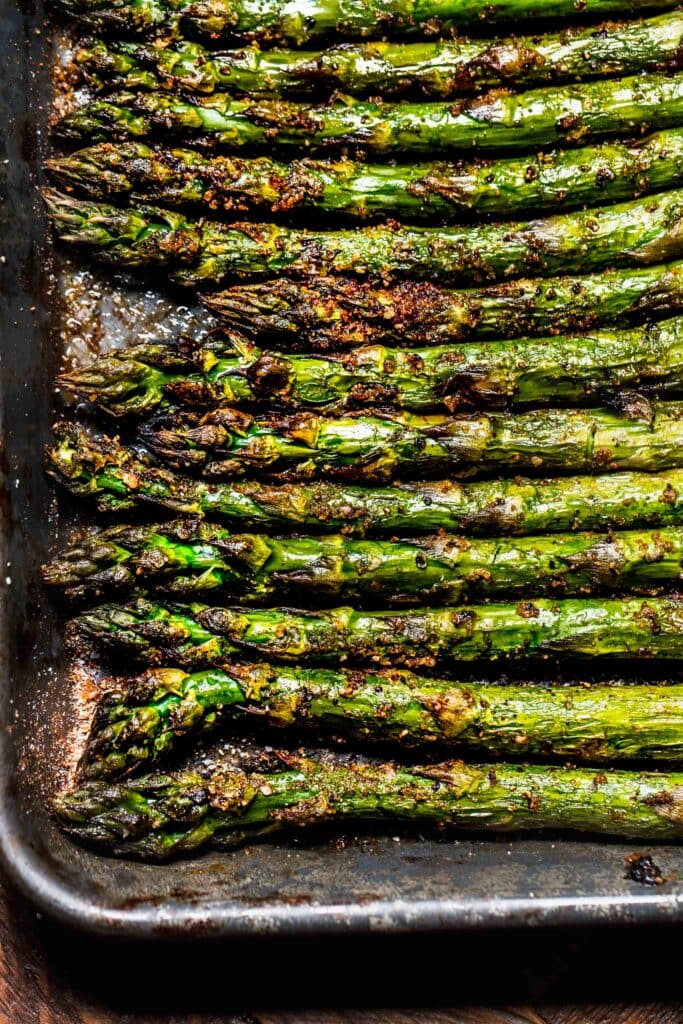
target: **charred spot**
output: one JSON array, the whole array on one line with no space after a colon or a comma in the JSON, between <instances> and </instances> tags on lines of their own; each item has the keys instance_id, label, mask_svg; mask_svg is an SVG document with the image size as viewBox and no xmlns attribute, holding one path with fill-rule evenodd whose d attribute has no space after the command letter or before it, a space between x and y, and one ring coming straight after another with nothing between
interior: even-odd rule
<instances>
[{"instance_id":1,"label":"charred spot","mask_svg":"<svg viewBox=\"0 0 683 1024\"><path fill-rule=\"evenodd\" d=\"M607 448L599 448L594 451L593 461L596 466L604 467L610 464L614 455L611 450Z\"/></svg>"},{"instance_id":2,"label":"charred spot","mask_svg":"<svg viewBox=\"0 0 683 1024\"><path fill-rule=\"evenodd\" d=\"M661 633L662 629L658 614L654 609L645 603L643 603L636 617L641 626L648 627L653 635L657 635Z\"/></svg>"},{"instance_id":3,"label":"charred spot","mask_svg":"<svg viewBox=\"0 0 683 1024\"><path fill-rule=\"evenodd\" d=\"M556 127L558 131L566 133L572 133L578 131L582 125L582 120L580 115L576 114L569 114L556 120Z\"/></svg>"},{"instance_id":4,"label":"charred spot","mask_svg":"<svg viewBox=\"0 0 683 1024\"><path fill-rule=\"evenodd\" d=\"M522 794L526 800L530 811L535 813L540 809L541 803L540 796L530 791L527 791Z\"/></svg>"},{"instance_id":5,"label":"charred spot","mask_svg":"<svg viewBox=\"0 0 683 1024\"><path fill-rule=\"evenodd\" d=\"M536 606L531 601L527 601L523 602L519 602L516 607L516 614L525 619L536 618L539 616L539 612Z\"/></svg>"},{"instance_id":6,"label":"charred spot","mask_svg":"<svg viewBox=\"0 0 683 1024\"><path fill-rule=\"evenodd\" d=\"M608 167L601 167L596 174L596 183L599 188L614 181L616 177L615 171Z\"/></svg>"},{"instance_id":7,"label":"charred spot","mask_svg":"<svg viewBox=\"0 0 683 1024\"><path fill-rule=\"evenodd\" d=\"M663 790L661 791L642 798L641 802L647 806L656 807L670 806L674 804L675 800L674 795L669 791Z\"/></svg>"},{"instance_id":8,"label":"charred spot","mask_svg":"<svg viewBox=\"0 0 683 1024\"><path fill-rule=\"evenodd\" d=\"M671 484L667 484L665 489L660 496L660 501L669 505L674 505L678 499L678 492Z\"/></svg>"},{"instance_id":9,"label":"charred spot","mask_svg":"<svg viewBox=\"0 0 683 1024\"><path fill-rule=\"evenodd\" d=\"M665 881L660 868L656 863L651 854L638 853L634 853L625 857L626 871L624 878L640 884L650 886L663 884Z\"/></svg>"},{"instance_id":10,"label":"charred spot","mask_svg":"<svg viewBox=\"0 0 683 1024\"><path fill-rule=\"evenodd\" d=\"M361 406L392 404L396 399L398 395L398 386L378 383L372 384L364 384L358 383L353 385L349 392L349 398L350 404L363 405Z\"/></svg>"},{"instance_id":11,"label":"charred spot","mask_svg":"<svg viewBox=\"0 0 683 1024\"><path fill-rule=\"evenodd\" d=\"M287 398L291 393L291 363L287 359L266 351L253 363L248 367L246 375L257 397L265 397L276 395Z\"/></svg>"},{"instance_id":12,"label":"charred spot","mask_svg":"<svg viewBox=\"0 0 683 1024\"><path fill-rule=\"evenodd\" d=\"M201 246L198 234L192 231L178 229L163 236L155 235L155 244L164 255L172 257L180 262L194 263L201 255Z\"/></svg>"},{"instance_id":13,"label":"charred spot","mask_svg":"<svg viewBox=\"0 0 683 1024\"><path fill-rule=\"evenodd\" d=\"M167 382L166 391L169 397L176 400L181 405L186 405L205 406L211 404L214 398L213 392L209 384L199 381L190 381L186 379Z\"/></svg>"}]
</instances>

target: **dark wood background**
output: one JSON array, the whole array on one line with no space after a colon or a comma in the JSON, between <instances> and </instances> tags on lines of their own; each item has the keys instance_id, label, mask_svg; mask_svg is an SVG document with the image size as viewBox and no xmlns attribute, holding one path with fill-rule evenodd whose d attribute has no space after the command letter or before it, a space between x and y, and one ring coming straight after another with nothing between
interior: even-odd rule
<instances>
[{"instance_id":1,"label":"dark wood background","mask_svg":"<svg viewBox=\"0 0 683 1024\"><path fill-rule=\"evenodd\" d=\"M416 936L391 939L300 940L217 942L180 946L161 943L138 945L117 941L95 940L67 930L43 918L0 878L0 1024L679 1024L683 1024L683 992L680 929L578 931ZM405 1009L432 1005L433 1009Z\"/></svg>"}]
</instances>

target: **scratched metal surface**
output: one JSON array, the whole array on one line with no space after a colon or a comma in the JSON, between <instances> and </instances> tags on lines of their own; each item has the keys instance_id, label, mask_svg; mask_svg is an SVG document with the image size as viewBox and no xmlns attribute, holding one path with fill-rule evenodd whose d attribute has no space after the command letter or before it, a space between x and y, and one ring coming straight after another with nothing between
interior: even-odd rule
<instances>
[{"instance_id":1,"label":"scratched metal surface","mask_svg":"<svg viewBox=\"0 0 683 1024\"><path fill-rule=\"evenodd\" d=\"M104 275L54 260L36 188L45 140L53 39L40 4L21 12L8 0L0 0L0 134L3 199L0 228L1 345L4 440L2 515L4 531L1 572L4 601L0 654L2 669L0 752L0 852L12 876L33 899L62 919L95 931L139 936L397 931L575 923L678 920L683 898L683 851L661 847L656 854L668 883L656 889L645 890L624 879L623 859L634 847L619 844L553 839L502 840L370 835L264 845L226 855L214 854L164 867L113 861L72 845L54 829L45 806L51 791L63 782L85 710L81 690L64 671L63 620L46 601L39 584L38 564L77 521L81 511L65 499L57 499L41 471L41 453L55 409L52 379L62 360L80 360L106 345L198 327L197 312L137 283L111 283Z\"/></svg>"}]
</instances>

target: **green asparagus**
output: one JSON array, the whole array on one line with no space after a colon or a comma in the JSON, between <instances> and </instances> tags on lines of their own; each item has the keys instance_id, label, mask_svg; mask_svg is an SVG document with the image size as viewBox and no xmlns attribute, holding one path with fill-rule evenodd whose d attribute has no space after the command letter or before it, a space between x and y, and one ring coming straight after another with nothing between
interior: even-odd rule
<instances>
[{"instance_id":1,"label":"green asparagus","mask_svg":"<svg viewBox=\"0 0 683 1024\"><path fill-rule=\"evenodd\" d=\"M73 837L117 854L161 861L209 845L230 848L284 831L331 822L341 828L346 823L384 821L393 826L404 821L420 828L435 827L509 832L527 829L562 829L599 833L639 841L679 841L683 833L683 773L630 771L505 764L467 764L456 761L411 768L400 764L328 763L282 752L277 757L279 770L247 773L230 764L215 764L208 770L149 775L123 782L91 781L57 797L54 808L62 826Z\"/></svg>"},{"instance_id":2,"label":"green asparagus","mask_svg":"<svg viewBox=\"0 0 683 1024\"><path fill-rule=\"evenodd\" d=\"M56 798L55 809L62 826L75 838L117 854L161 861L209 845L230 848L284 831L327 823L342 825L366 821L406 822L423 829L430 826L503 832L548 829L578 830L642 841L679 841L683 835L683 773L590 769L504 764L471 765L456 761L411 768L400 764L328 763L281 752L279 770L246 773L231 765L215 764L210 770L148 775L125 782L91 781Z\"/></svg>"},{"instance_id":3,"label":"green asparagus","mask_svg":"<svg viewBox=\"0 0 683 1024\"><path fill-rule=\"evenodd\" d=\"M46 449L48 473L74 496L94 498L102 512L122 511L152 505L180 514L220 517L244 526L277 528L298 527L360 535L370 532L460 530L470 534L527 534L591 529L683 526L683 469L658 474L629 472L597 476L493 480L459 483L455 481L427 482L376 489L319 482L277 486L255 481L210 483L176 475L108 437L96 437L79 425L60 423L55 429L55 443Z\"/></svg>"},{"instance_id":4,"label":"green asparagus","mask_svg":"<svg viewBox=\"0 0 683 1024\"><path fill-rule=\"evenodd\" d=\"M388 666L429 667L444 663L502 659L526 662L533 659L645 659L665 661L683 658L683 597L662 598L582 599L534 599L512 604L490 604L383 611L366 611L345 607L312 611L272 608L221 607L199 604L173 605L140 598L128 604L106 604L84 612L74 622L81 634L103 646L150 665L170 661L187 668L224 664L234 656L249 656L289 663L327 663L354 662Z\"/></svg>"},{"instance_id":5,"label":"green asparagus","mask_svg":"<svg viewBox=\"0 0 683 1024\"><path fill-rule=\"evenodd\" d=\"M679 69L683 63L683 16L677 11L648 19L607 25L563 29L560 33L503 39L470 40L465 38L406 44L381 42L342 45L315 52L262 51L255 46L220 52L207 50L199 44L182 40L163 46L137 42L89 40L76 49L75 60L91 84L100 89L160 90L173 89L209 94L220 89L247 97L307 96L318 86L362 97L413 94L443 100L489 87L508 84L526 87L611 76Z\"/></svg>"},{"instance_id":6,"label":"green asparagus","mask_svg":"<svg viewBox=\"0 0 683 1024\"><path fill-rule=\"evenodd\" d=\"M274 538L264 534L235 533L213 524L187 519L166 524L115 527L90 533L43 566L43 581L74 599L99 599L113 589L153 588L182 599L217 590L249 601L311 596L344 600L380 600L385 604L434 603L455 604L471 598L520 593L584 595L602 591L653 593L683 581L683 529L675 528L620 533L603 537L584 532L541 537L478 539L446 533L404 540L357 540L336 533L321 537Z\"/></svg>"},{"instance_id":7,"label":"green asparagus","mask_svg":"<svg viewBox=\"0 0 683 1024\"><path fill-rule=\"evenodd\" d=\"M265 157L246 160L227 156L208 157L194 150L154 148L138 142L103 143L46 161L48 172L61 186L100 199L155 201L171 207L199 204L222 213L255 212L275 213L318 210L362 219L374 215L398 216L416 222L478 214L505 216L580 208L589 203L627 200L683 184L683 128L657 133L635 144L618 142L521 158L460 164L371 165L345 160L335 162L306 160L283 163Z\"/></svg>"},{"instance_id":8,"label":"green asparagus","mask_svg":"<svg viewBox=\"0 0 683 1024\"><path fill-rule=\"evenodd\" d=\"M478 413L467 416L415 415L397 411L326 417L304 412L283 416L272 414L257 417L229 406L205 413L189 412L174 414L138 428L143 443L172 466L198 470L208 478L228 478L256 472L288 479L309 479L322 474L357 482L387 482L395 478L427 476L446 471L453 476L467 476L482 471L535 471L590 472L628 470L660 471L683 466L683 402L651 403L634 396L628 411L606 409L542 409L518 414Z\"/></svg>"},{"instance_id":9,"label":"green asparagus","mask_svg":"<svg viewBox=\"0 0 683 1024\"><path fill-rule=\"evenodd\" d=\"M669 10L677 6L676 0L584 0L579 4L574 0L307 0L305 5L294 6L289 0L56 0L58 6L96 31L128 33L159 29L167 33L177 31L179 23L196 33L212 38L239 37L243 39L300 46L312 40L334 34L348 38L382 37L386 33L408 36L432 35L455 32L462 27L525 22L534 23L541 19L585 17L600 18L628 13L640 14L648 10Z\"/></svg>"},{"instance_id":10,"label":"green asparagus","mask_svg":"<svg viewBox=\"0 0 683 1024\"><path fill-rule=\"evenodd\" d=\"M662 266L612 270L593 275L519 280L462 291L451 291L427 281L404 281L392 286L353 278L321 277L295 281L283 277L263 283L241 284L203 298L205 303L228 327L246 337L265 340L292 349L324 351L362 344L439 344L475 339L506 338L586 331L605 324L611 326L629 324L634 318L664 316L683 312L683 260Z\"/></svg>"},{"instance_id":11,"label":"green asparagus","mask_svg":"<svg viewBox=\"0 0 683 1024\"><path fill-rule=\"evenodd\" d=\"M177 748L181 741L234 720L255 718L272 727L320 729L366 741L392 741L409 748L422 743L453 747L488 756L558 757L595 763L631 759L659 761L683 759L683 686L545 686L472 684L422 678L405 671L350 671L278 667L265 664L234 664L189 674L177 668L155 668L123 680L107 692L97 706L82 763L82 774L89 778L112 777L154 763Z\"/></svg>"},{"instance_id":12,"label":"green asparagus","mask_svg":"<svg viewBox=\"0 0 683 1024\"><path fill-rule=\"evenodd\" d=\"M54 127L57 138L67 142L127 137L144 138L155 136L193 138L207 145L238 147L296 148L298 153L353 146L372 153L442 153L463 150L528 150L560 143L576 145L615 135L640 133L683 125L683 75L652 74L515 93L499 90L456 102L390 103L356 100L346 96L328 104L308 105L282 100L235 99L223 93L185 98L161 92L124 92L93 101L67 115Z\"/></svg>"},{"instance_id":13,"label":"green asparagus","mask_svg":"<svg viewBox=\"0 0 683 1024\"><path fill-rule=\"evenodd\" d=\"M683 253L683 189L608 207L571 213L535 221L446 228L402 228L394 224L339 231L318 231L247 222L227 226L218 222L189 220L179 213L148 206L125 209L74 199L46 188L43 192L53 226L62 240L79 246L101 261L115 266L134 268L164 268L168 281L194 287L229 277L246 278L271 274L340 273L436 279L453 283L479 283L533 272L542 276L574 272L585 273L610 266L658 263Z\"/></svg>"},{"instance_id":14,"label":"green asparagus","mask_svg":"<svg viewBox=\"0 0 683 1024\"><path fill-rule=\"evenodd\" d=\"M391 349L378 346L359 347L341 355L290 354L260 350L251 343L236 339L191 347L184 340L174 343L144 344L110 352L85 367L60 375L58 384L114 416L137 415L171 404L198 408L260 402L331 411L389 405L419 412L475 406L579 404L591 395L609 396L624 388L683 393L683 321L682 317L628 331L599 331L573 337L475 343L415 349Z\"/></svg>"}]
</instances>

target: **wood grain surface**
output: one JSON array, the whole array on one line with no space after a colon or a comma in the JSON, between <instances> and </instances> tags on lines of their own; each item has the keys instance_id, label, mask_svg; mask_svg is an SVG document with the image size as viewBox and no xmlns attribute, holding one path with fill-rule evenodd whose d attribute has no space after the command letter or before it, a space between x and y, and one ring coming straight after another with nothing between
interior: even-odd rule
<instances>
[{"instance_id":1,"label":"wood grain surface","mask_svg":"<svg viewBox=\"0 0 683 1024\"><path fill-rule=\"evenodd\" d=\"M376 964L390 983L362 997L353 991L354 966L370 959L377 948L354 939L342 949L324 941L290 940L282 945L244 942L172 947L158 943L142 946L83 937L43 919L0 876L0 1024L683 1024L683 1002L593 1001L579 1005L552 997L580 990L594 972L599 984L593 990L599 997L601 976L612 991L639 979L656 992L678 990L679 933L629 934L621 938L614 932L556 937L545 932L526 952L523 937L473 936L459 943L451 937L416 936L387 947ZM359 1005L382 1005L381 997L394 992L417 1006L444 991L433 981L439 975L453 994L463 991L463 979L470 977L489 1005L423 1009L368 1009L346 1008L356 995ZM507 1004L505 987L539 998ZM497 985L495 966L512 957L512 965ZM396 979L412 975L413 987L396 987ZM435 964L431 979L426 964Z\"/></svg>"}]
</instances>

